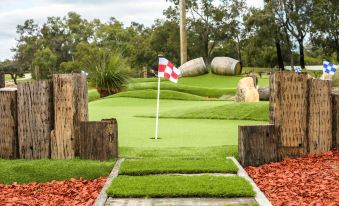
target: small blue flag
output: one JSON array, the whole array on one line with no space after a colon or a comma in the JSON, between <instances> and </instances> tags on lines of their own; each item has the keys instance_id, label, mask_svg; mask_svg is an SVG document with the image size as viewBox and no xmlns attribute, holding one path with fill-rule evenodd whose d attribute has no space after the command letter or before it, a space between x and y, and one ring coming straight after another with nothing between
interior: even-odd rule
<instances>
[{"instance_id":1,"label":"small blue flag","mask_svg":"<svg viewBox=\"0 0 339 206\"><path fill-rule=\"evenodd\" d=\"M333 75L336 71L336 67L331 63L328 61L323 61L323 70L325 73Z\"/></svg>"},{"instance_id":2,"label":"small blue flag","mask_svg":"<svg viewBox=\"0 0 339 206\"><path fill-rule=\"evenodd\" d=\"M301 73L302 71L301 67L297 67L294 69L296 73Z\"/></svg>"}]
</instances>

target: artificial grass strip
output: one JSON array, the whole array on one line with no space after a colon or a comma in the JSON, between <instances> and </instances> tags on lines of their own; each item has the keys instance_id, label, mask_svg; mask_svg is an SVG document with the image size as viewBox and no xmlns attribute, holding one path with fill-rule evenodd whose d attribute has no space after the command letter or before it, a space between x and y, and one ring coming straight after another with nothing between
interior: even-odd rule
<instances>
[{"instance_id":1,"label":"artificial grass strip","mask_svg":"<svg viewBox=\"0 0 339 206\"><path fill-rule=\"evenodd\" d=\"M152 148L130 147L119 147L119 151L121 155L126 158L161 158L168 159L177 158L181 159L185 158L198 159L219 159L224 160L226 156L231 156L238 157L238 145L222 145L224 146L202 147L184 147L162 148Z\"/></svg>"},{"instance_id":2,"label":"artificial grass strip","mask_svg":"<svg viewBox=\"0 0 339 206\"><path fill-rule=\"evenodd\" d=\"M76 178L77 179L81 177L87 180L94 179L98 178L102 176L108 176L113 167L115 161L110 161L104 162L88 160L81 160L77 159L71 160L46 160L48 159L40 160L4 160L0 159L0 184L11 184L15 182L19 183L19 184L35 182L48 182L54 180L59 181L64 180L68 180L72 178Z\"/></svg>"},{"instance_id":3,"label":"artificial grass strip","mask_svg":"<svg viewBox=\"0 0 339 206\"><path fill-rule=\"evenodd\" d=\"M209 99L200 96L187 93L180 92L176 91L166 90L162 90L160 96L161 99L166 99L181 100L200 101L208 100ZM154 90L150 89L148 90L139 90L123 92L117 94L112 96L113 97L129 97L133 98L152 99L156 99L157 97L157 90Z\"/></svg>"},{"instance_id":4,"label":"artificial grass strip","mask_svg":"<svg viewBox=\"0 0 339 206\"><path fill-rule=\"evenodd\" d=\"M178 173L183 174L209 173L229 173L236 174L238 170L237 166L231 160L225 159L139 159L135 160L125 160L122 164L120 168L119 175L133 175L137 176L141 175L162 174Z\"/></svg>"},{"instance_id":5,"label":"artificial grass strip","mask_svg":"<svg viewBox=\"0 0 339 206\"><path fill-rule=\"evenodd\" d=\"M240 177L226 177L204 176L128 176L118 176L112 183L108 189L107 194L112 197L122 198L133 197L140 198L144 197L153 198L176 197L249 197L253 197L255 194L249 182Z\"/></svg>"}]
</instances>

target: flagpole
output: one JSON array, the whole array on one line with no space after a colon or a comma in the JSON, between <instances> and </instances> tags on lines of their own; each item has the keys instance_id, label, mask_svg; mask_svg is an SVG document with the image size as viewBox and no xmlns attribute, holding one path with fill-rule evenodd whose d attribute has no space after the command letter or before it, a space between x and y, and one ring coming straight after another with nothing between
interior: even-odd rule
<instances>
[{"instance_id":1,"label":"flagpole","mask_svg":"<svg viewBox=\"0 0 339 206\"><path fill-rule=\"evenodd\" d=\"M159 139L158 138L158 130L159 114L160 98L160 77L158 77L158 87L157 100L157 104L156 117L156 121L155 136L155 140Z\"/></svg>"}]
</instances>

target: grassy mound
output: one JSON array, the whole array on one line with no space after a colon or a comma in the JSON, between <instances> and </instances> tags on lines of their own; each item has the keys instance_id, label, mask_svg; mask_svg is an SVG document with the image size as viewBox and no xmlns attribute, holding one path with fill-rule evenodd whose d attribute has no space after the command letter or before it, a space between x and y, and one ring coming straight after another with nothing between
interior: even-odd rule
<instances>
[{"instance_id":1,"label":"grassy mound","mask_svg":"<svg viewBox=\"0 0 339 206\"><path fill-rule=\"evenodd\" d=\"M165 118L188 119L213 119L234 120L242 120L265 121L269 121L269 113L268 102L248 103L240 103L230 102L224 105L218 106L199 107L181 110L169 111L160 114L159 118ZM153 115L137 115L137 117L149 117L153 118L156 116L152 114Z\"/></svg>"},{"instance_id":2,"label":"grassy mound","mask_svg":"<svg viewBox=\"0 0 339 206\"><path fill-rule=\"evenodd\" d=\"M255 194L249 182L240 177L225 177L203 176L197 176L193 177L185 176L118 176L111 184L107 191L108 196L124 198L127 197L146 197L150 198L171 197L244 197L253 197Z\"/></svg>"},{"instance_id":3,"label":"grassy mound","mask_svg":"<svg viewBox=\"0 0 339 206\"><path fill-rule=\"evenodd\" d=\"M100 99L100 95L95 88L89 88L88 91L88 102L94 101L98 99Z\"/></svg>"},{"instance_id":4,"label":"grassy mound","mask_svg":"<svg viewBox=\"0 0 339 206\"><path fill-rule=\"evenodd\" d=\"M182 85L193 86L209 88L222 88L220 89L229 88L236 88L239 80L244 77L242 76L226 76L218 75L211 73L207 73L209 74L206 74L194 77L181 77L178 82L178 85ZM135 78L130 82L134 83L155 82L157 82L157 78ZM269 81L267 76L260 78L258 84L261 86L267 86L269 85ZM257 71L262 70L267 71L271 71L271 69L267 69L251 68L247 68L248 72L251 71ZM168 80L163 78L162 77L161 82L168 82Z\"/></svg>"},{"instance_id":5,"label":"grassy mound","mask_svg":"<svg viewBox=\"0 0 339 206\"><path fill-rule=\"evenodd\" d=\"M48 182L54 180L60 181L75 178L94 179L103 176L107 176L110 172L114 164L114 161L106 162L93 161L85 160L0 160L0 184L12 184L14 181L20 184L34 182Z\"/></svg>"},{"instance_id":6,"label":"grassy mound","mask_svg":"<svg viewBox=\"0 0 339 206\"><path fill-rule=\"evenodd\" d=\"M163 99L183 100L200 101L207 100L207 99L200 96L190 94L186 93L168 90L162 90L160 94L160 98ZM136 91L132 91L122 92L112 96L113 97L130 97L134 98L151 99L156 99L157 97L157 90L134 90Z\"/></svg>"},{"instance_id":7,"label":"grassy mound","mask_svg":"<svg viewBox=\"0 0 339 206\"><path fill-rule=\"evenodd\" d=\"M238 170L237 166L231 160L209 159L140 159L136 160L127 160L122 163L119 174L122 175L131 175L138 176L154 174L161 174L180 173L184 174L205 173L231 173L235 174Z\"/></svg>"},{"instance_id":8,"label":"grassy mound","mask_svg":"<svg viewBox=\"0 0 339 206\"><path fill-rule=\"evenodd\" d=\"M220 97L224 95L235 95L236 91L236 88L209 88L194 86L190 86L182 84L176 84L168 82L161 82L161 90L171 90L180 92L187 93L204 97L216 97L214 98ZM157 90L157 82L146 82L142 83L132 83L128 85L128 89L129 91L134 90L144 90L148 89Z\"/></svg>"}]
</instances>

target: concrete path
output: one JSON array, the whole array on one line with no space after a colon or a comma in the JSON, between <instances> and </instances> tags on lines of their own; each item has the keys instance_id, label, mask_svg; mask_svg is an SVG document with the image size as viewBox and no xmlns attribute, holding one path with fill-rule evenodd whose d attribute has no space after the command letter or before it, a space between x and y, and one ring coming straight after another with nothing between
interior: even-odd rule
<instances>
[{"instance_id":1,"label":"concrete path","mask_svg":"<svg viewBox=\"0 0 339 206\"><path fill-rule=\"evenodd\" d=\"M160 205L165 206L174 205L179 206L183 205L188 206L198 205L202 206L213 205L217 206L220 205L228 205L249 204L253 204L257 203L261 206L271 206L270 202L255 184L251 178L247 174L235 158L229 157L239 168L238 174L216 173L187 174L157 174L160 175L193 176L207 175L216 176L240 176L245 178L252 184L253 188L256 193L256 197L225 198L149 198L151 199L143 198L117 198L107 197L106 190L109 186L114 178L118 176L120 166L124 159L119 159L116 163L105 185L96 201L94 205L97 206L155 206Z\"/></svg>"},{"instance_id":2,"label":"concrete path","mask_svg":"<svg viewBox=\"0 0 339 206\"><path fill-rule=\"evenodd\" d=\"M155 206L159 205L164 206L194 206L198 205L201 206L212 206L210 205L217 206L226 205L233 204L231 205L242 204L255 204L256 200L253 198L154 198L150 199L132 198L109 198L106 203L105 206Z\"/></svg>"}]
</instances>

